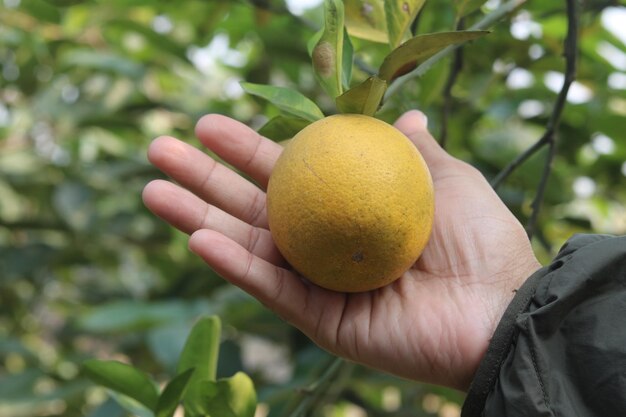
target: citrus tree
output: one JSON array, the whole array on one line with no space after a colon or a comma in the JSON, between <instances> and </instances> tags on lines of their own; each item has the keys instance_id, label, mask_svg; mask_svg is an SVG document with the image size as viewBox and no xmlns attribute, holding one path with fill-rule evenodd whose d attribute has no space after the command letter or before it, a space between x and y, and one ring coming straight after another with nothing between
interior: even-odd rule
<instances>
[{"instance_id":1,"label":"citrus tree","mask_svg":"<svg viewBox=\"0 0 626 417\"><path fill-rule=\"evenodd\" d=\"M428 116L430 129L447 151L479 168L527 229L539 258L547 262L567 238L577 232L626 233L626 140L626 40L622 29L626 8L619 0L529 2L523 0L369 1L285 2L281 0L220 1L96 0L3 0L0 9L0 416L87 416L172 415L182 403L190 415L231 411L232 415L330 415L458 415L463 393L403 380L335 360L251 298L225 282L187 251L187 237L163 224L144 208L140 196L144 184L160 175L144 156L149 142L158 135L172 135L196 144L194 122L205 113L222 113L243 121L273 140L284 141L321 116L344 112L368 114L390 123L406 110L419 108ZM212 346L195 349L198 334L212 334ZM196 366L214 361L214 371L197 375ZM232 402L211 403L216 393Z\"/></svg>"}]
</instances>

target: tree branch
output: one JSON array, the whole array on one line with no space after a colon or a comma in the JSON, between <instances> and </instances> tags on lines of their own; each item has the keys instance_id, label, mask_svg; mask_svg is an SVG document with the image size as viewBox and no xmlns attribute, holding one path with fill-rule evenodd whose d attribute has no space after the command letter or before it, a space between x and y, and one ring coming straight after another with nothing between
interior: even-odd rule
<instances>
[{"instance_id":1,"label":"tree branch","mask_svg":"<svg viewBox=\"0 0 626 417\"><path fill-rule=\"evenodd\" d=\"M450 72L446 81L443 94L444 100L441 117L441 128L439 136L439 142L441 147L445 149L448 135L448 121L451 110L453 98L452 95L452 90L461 71L463 66L463 50L460 46L455 52L451 65ZM464 18L460 18L456 26L456 30L464 30Z\"/></svg>"},{"instance_id":2,"label":"tree branch","mask_svg":"<svg viewBox=\"0 0 626 417\"><path fill-rule=\"evenodd\" d=\"M59 221L28 220L8 221L0 219L0 228L6 228L12 230L45 230L68 231L70 230L67 225Z\"/></svg>"},{"instance_id":3,"label":"tree branch","mask_svg":"<svg viewBox=\"0 0 626 417\"><path fill-rule=\"evenodd\" d=\"M526 226L526 230L529 238L533 235L544 197L548 179L551 173L553 162L556 152L556 135L567 99L570 87L575 80L578 54L578 13L575 0L566 0L568 28L564 43L565 71L563 85L557 97L551 114L546 125L546 130L540 139L506 166L491 182L492 188L497 189L503 182L516 169L545 145L549 147L541 179L537 189L537 193L531 205L531 215Z\"/></svg>"},{"instance_id":4,"label":"tree branch","mask_svg":"<svg viewBox=\"0 0 626 417\"><path fill-rule=\"evenodd\" d=\"M534 144L526 150L520 154L502 170L494 178L491 182L491 186L496 190L509 175L546 144L550 139L553 132L547 129L543 136Z\"/></svg>"},{"instance_id":5,"label":"tree branch","mask_svg":"<svg viewBox=\"0 0 626 417\"><path fill-rule=\"evenodd\" d=\"M552 115L549 120L546 131L550 133L547 138L549 149L544 168L543 174L534 200L531 205L532 211L526 226L526 230L529 238L532 238L536 225L539 213L543 202L548 179L551 173L554 159L556 152L556 132L559 126L569 90L576 77L578 52L578 14L576 0L566 0L567 10L568 29L566 38L564 42L564 54L566 61L565 75L562 88L557 98Z\"/></svg>"},{"instance_id":6,"label":"tree branch","mask_svg":"<svg viewBox=\"0 0 626 417\"><path fill-rule=\"evenodd\" d=\"M541 179L537 189L536 195L531 205L531 215L526 226L526 231L529 238L532 238L544 197L548 180L552 170L552 167L556 151L556 143L555 136L551 134L550 139L547 143L548 145L548 151ZM575 0L567 0L571 2Z\"/></svg>"}]
</instances>

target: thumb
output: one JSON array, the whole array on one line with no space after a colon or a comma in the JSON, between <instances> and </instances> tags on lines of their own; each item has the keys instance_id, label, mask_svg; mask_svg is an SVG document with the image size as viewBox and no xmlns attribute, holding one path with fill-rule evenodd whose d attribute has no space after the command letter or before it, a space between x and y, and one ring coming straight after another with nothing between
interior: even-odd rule
<instances>
[{"instance_id":1,"label":"thumb","mask_svg":"<svg viewBox=\"0 0 626 417\"><path fill-rule=\"evenodd\" d=\"M402 115L393 125L410 139L412 143L416 146L424 158L429 167L442 163L444 160L449 158L449 154L441 147L427 130L427 117L421 111L415 110L410 110Z\"/></svg>"}]
</instances>

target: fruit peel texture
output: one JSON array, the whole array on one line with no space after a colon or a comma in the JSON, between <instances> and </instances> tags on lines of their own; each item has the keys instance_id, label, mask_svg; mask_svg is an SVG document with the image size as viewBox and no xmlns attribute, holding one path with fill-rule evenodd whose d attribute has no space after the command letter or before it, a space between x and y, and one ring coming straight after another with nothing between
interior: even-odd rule
<instances>
[{"instance_id":1,"label":"fruit peel texture","mask_svg":"<svg viewBox=\"0 0 626 417\"><path fill-rule=\"evenodd\" d=\"M338 115L327 117L306 127L291 140L277 162L269 182L267 205L270 230L280 252L297 271L316 284L329 289L345 292L368 291L391 283L412 266L423 250L430 235L434 213L434 197L432 180L424 160L413 144L399 131L386 123L368 116L356 115Z\"/></svg>"}]
</instances>

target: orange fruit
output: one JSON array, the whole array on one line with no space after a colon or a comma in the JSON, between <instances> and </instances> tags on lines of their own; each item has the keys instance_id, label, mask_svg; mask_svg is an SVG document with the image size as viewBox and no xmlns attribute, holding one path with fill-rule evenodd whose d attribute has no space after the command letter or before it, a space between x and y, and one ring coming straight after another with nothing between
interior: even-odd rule
<instances>
[{"instance_id":1,"label":"orange fruit","mask_svg":"<svg viewBox=\"0 0 626 417\"><path fill-rule=\"evenodd\" d=\"M356 292L372 290L393 282L412 266L426 245L432 228L434 213L434 195L431 177L425 162L419 152L406 136L390 125L372 117L361 115L333 115L312 123L299 132L286 146L275 166L270 178L267 193L267 211L270 230L275 243L281 253L297 272L319 286L340 292Z\"/></svg>"}]
</instances>

